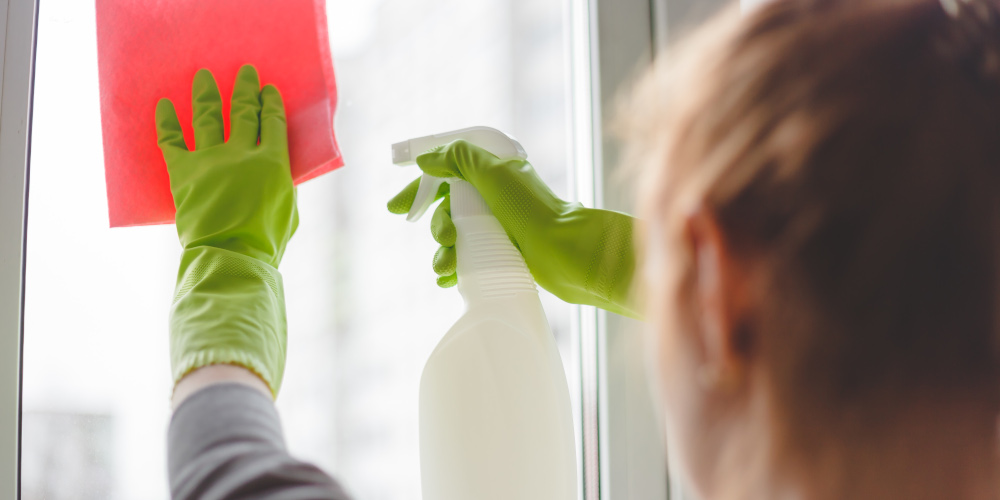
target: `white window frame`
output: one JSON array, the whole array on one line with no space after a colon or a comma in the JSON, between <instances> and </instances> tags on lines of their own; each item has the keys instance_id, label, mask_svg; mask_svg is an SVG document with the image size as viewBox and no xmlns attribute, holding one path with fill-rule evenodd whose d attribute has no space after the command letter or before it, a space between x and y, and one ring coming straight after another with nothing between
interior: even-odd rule
<instances>
[{"instance_id":1,"label":"white window frame","mask_svg":"<svg viewBox=\"0 0 1000 500\"><path fill-rule=\"evenodd\" d=\"M19 498L20 404L24 259L31 104L38 0L0 0L0 69L0 159L0 498Z\"/></svg>"},{"instance_id":2,"label":"white window frame","mask_svg":"<svg viewBox=\"0 0 1000 500\"><path fill-rule=\"evenodd\" d=\"M592 372L583 374L583 380L595 380L597 406L597 435L598 489L588 488L586 500L621 500L669 498L665 449L661 446L636 446L638 440L645 443L658 436L662 429L645 385L643 359L635 359L636 347L641 345L640 325L634 321L587 307L584 312L594 329L583 329L583 368ZM593 90L593 139L594 149L592 199L594 207L634 212L631 197L613 181L618 166L618 143L605 126L613 117L618 97L642 70L651 64L657 43L656 23L665 11L656 9L656 0L592 0L594 8L591 42Z\"/></svg>"},{"instance_id":3,"label":"white window frame","mask_svg":"<svg viewBox=\"0 0 1000 500\"><path fill-rule=\"evenodd\" d=\"M665 447L648 446L648 440L662 436L661 416L652 403L643 365L640 323L592 308L583 307L581 311L581 361L584 410L588 402L596 401L597 417L584 413L584 462L585 500L633 500L657 498L684 499L680 486L668 477ZM577 169L592 169L590 182L580 182L588 177L584 171L577 175L578 200L589 206L630 212L634 209L631 193L620 185L617 141L604 126L612 119L621 92L652 63L653 57L694 23L698 23L731 1L727 0L575 0L587 4L590 12L589 45L591 88L590 130L593 146L589 164L577 160Z\"/></svg>"}]
</instances>

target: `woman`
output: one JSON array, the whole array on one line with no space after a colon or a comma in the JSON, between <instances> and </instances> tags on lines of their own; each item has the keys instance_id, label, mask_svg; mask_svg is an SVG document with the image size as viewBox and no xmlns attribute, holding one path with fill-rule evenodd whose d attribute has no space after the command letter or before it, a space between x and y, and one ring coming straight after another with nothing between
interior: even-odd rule
<instances>
[{"instance_id":1,"label":"woman","mask_svg":"<svg viewBox=\"0 0 1000 500\"><path fill-rule=\"evenodd\" d=\"M642 225L623 215L559 201L524 161L502 161L461 141L417 158L424 172L468 179L485 197L541 285L568 301L591 304L634 317L644 311L656 353L668 435L681 476L703 499L1000 499L997 452L998 314L1000 261L1000 7L995 0L777 0L745 16L729 11L701 29L644 77L622 111L627 164L636 166ZM156 119L178 209L177 224L185 250L171 322L177 410L170 428L171 482L175 497L329 497L344 495L324 473L287 457L270 397L277 392L283 370L285 329L278 262L297 220L279 119L280 95L267 86L258 102L260 146L249 128L243 145L219 144L222 138L217 106L194 115L210 147L186 152L171 108L162 102ZM454 229L444 202L435 214L434 236L442 245L434 264L443 287L455 284ZM196 78L195 104L219 101L216 91L203 74ZM413 184L388 204L392 212L406 212L413 200ZM632 237L637 228L645 257L637 268ZM256 189L246 166L253 165L269 189ZM256 74L241 73L247 93L257 92ZM233 129L254 111L241 114L235 91ZM224 176L240 177L240 183L219 182Z\"/></svg>"},{"instance_id":2,"label":"woman","mask_svg":"<svg viewBox=\"0 0 1000 500\"><path fill-rule=\"evenodd\" d=\"M900 498L998 498L997 454L1000 200L1000 8L994 0L848 2L842 1L777 1L743 19L719 19L692 38L675 63L658 66L640 85L627 111L631 161L642 167L642 215L646 219L648 316L657 348L670 442L677 448L680 466L702 498Z\"/></svg>"}]
</instances>

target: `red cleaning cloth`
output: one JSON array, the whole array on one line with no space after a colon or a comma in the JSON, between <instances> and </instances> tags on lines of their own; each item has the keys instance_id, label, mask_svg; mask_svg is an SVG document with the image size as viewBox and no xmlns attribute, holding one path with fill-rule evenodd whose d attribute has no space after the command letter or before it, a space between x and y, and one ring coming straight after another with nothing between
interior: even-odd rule
<instances>
[{"instance_id":1,"label":"red cleaning cloth","mask_svg":"<svg viewBox=\"0 0 1000 500\"><path fill-rule=\"evenodd\" d=\"M272 83L280 89L286 107L292 175L297 184L344 165L333 131L333 119L337 96L328 39L324 0L96 0L96 12L103 140L110 225L114 227L171 223L175 212L165 163L157 144L154 117L156 103L162 96L173 100L190 150L194 145L191 123L191 83L196 70L206 68L213 72L224 100L223 112L228 136L229 102L237 69L246 62L256 66L263 84Z\"/></svg>"}]
</instances>

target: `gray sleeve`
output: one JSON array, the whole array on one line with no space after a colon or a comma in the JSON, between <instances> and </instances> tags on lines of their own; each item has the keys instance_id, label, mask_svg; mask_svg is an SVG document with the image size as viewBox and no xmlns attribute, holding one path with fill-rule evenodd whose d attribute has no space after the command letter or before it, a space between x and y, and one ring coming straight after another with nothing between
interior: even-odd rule
<instances>
[{"instance_id":1,"label":"gray sleeve","mask_svg":"<svg viewBox=\"0 0 1000 500\"><path fill-rule=\"evenodd\" d=\"M210 386L192 395L175 410L168 430L168 473L172 499L176 500L253 499L311 499L348 500L348 496L331 477L313 465L296 460L290 456L286 449L277 412L270 398L242 384L228 383Z\"/></svg>"}]
</instances>

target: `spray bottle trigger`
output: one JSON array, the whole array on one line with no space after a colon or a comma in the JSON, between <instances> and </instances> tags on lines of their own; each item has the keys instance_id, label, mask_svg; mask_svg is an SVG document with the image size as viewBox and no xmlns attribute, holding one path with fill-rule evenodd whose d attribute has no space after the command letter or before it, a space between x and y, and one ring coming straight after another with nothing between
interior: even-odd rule
<instances>
[{"instance_id":1,"label":"spray bottle trigger","mask_svg":"<svg viewBox=\"0 0 1000 500\"><path fill-rule=\"evenodd\" d=\"M442 183L446 182L446 179L427 174L423 174L420 179L419 186L409 213L407 215L407 221L411 222L415 222L420 219L434 201L438 191Z\"/></svg>"},{"instance_id":2,"label":"spray bottle trigger","mask_svg":"<svg viewBox=\"0 0 1000 500\"><path fill-rule=\"evenodd\" d=\"M414 163L420 151L425 151L445 145L457 139L463 139L486 150L498 158L504 159L513 158L527 159L527 153L517 140L497 129L481 126L476 126L444 133L410 139L392 145L393 163L397 165L410 165ZM408 221L415 222L422 216L434 201L441 184L448 180L424 174L421 178L416 196L407 217Z\"/></svg>"}]
</instances>

